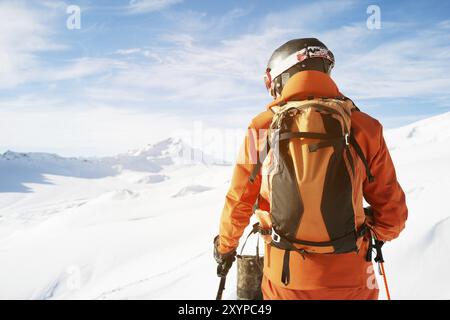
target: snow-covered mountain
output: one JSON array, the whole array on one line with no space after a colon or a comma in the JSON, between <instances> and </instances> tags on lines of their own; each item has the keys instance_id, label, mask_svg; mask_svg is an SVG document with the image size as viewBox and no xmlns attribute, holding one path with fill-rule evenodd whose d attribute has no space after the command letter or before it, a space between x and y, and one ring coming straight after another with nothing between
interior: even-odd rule
<instances>
[{"instance_id":1,"label":"snow-covered mountain","mask_svg":"<svg viewBox=\"0 0 450 320\"><path fill-rule=\"evenodd\" d=\"M203 164L224 164L221 160L206 154L199 150L188 145L179 138L169 138L154 144L150 144L141 149L133 150L112 157L94 158L79 158L75 157L69 158L62 157L55 154L43 153L23 153L8 151L0 155L0 168L2 175L0 182L0 192L14 192L29 191L26 183L46 183L45 175L53 175L94 179L116 175L127 170L157 173L168 167L173 167ZM160 178L149 178L149 180L155 181Z\"/></svg>"},{"instance_id":2,"label":"snow-covered mountain","mask_svg":"<svg viewBox=\"0 0 450 320\"><path fill-rule=\"evenodd\" d=\"M222 160L213 157L196 148L194 148L187 144L180 138L169 138L154 144L150 144L140 149L128 151L127 153L118 155L111 158L102 158L101 162L109 164L119 170L153 171L156 172L161 171L163 167L181 165L204 164L223 164Z\"/></svg>"},{"instance_id":3,"label":"snow-covered mountain","mask_svg":"<svg viewBox=\"0 0 450 320\"><path fill-rule=\"evenodd\" d=\"M212 238L218 231L218 222L233 166L225 166L179 140L171 138L159 143L112 157L92 159L76 158L65 158L50 154L5 152L0 159L0 298L46 299L59 298L120 299L132 298L143 299L159 298L172 299L213 299L218 284L211 252ZM450 112L397 129L385 131L385 136L395 163L400 181L406 192L410 214L406 229L399 239L385 246L386 271L388 275L393 298L450 298L449 280L445 272L450 269L450 260L446 254L450 249L450 211L445 204L450 188ZM231 299L234 295L232 269L226 292Z\"/></svg>"}]
</instances>

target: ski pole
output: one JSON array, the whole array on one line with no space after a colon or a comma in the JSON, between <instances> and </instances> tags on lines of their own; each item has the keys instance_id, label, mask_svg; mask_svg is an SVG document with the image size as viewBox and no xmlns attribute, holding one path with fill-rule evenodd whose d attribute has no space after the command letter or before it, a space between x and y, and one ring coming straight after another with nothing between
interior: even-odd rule
<instances>
[{"instance_id":1,"label":"ski pole","mask_svg":"<svg viewBox=\"0 0 450 320\"><path fill-rule=\"evenodd\" d=\"M375 247L377 254L375 260L379 265L380 273L382 275L387 297L388 300L392 300L391 299L387 278L384 266L384 260L381 247L383 246L384 242L380 241L377 236L376 232L372 230L373 232L373 237L375 240Z\"/></svg>"},{"instance_id":2,"label":"ski pole","mask_svg":"<svg viewBox=\"0 0 450 320\"><path fill-rule=\"evenodd\" d=\"M379 262L382 273L384 283L387 297L388 300L391 300L388 284L386 275L384 267L384 262Z\"/></svg>"},{"instance_id":3,"label":"ski pole","mask_svg":"<svg viewBox=\"0 0 450 320\"><path fill-rule=\"evenodd\" d=\"M218 291L216 296L216 300L222 300L222 295L225 288L226 277L224 276L225 277L221 277L221 278Z\"/></svg>"}]
</instances>

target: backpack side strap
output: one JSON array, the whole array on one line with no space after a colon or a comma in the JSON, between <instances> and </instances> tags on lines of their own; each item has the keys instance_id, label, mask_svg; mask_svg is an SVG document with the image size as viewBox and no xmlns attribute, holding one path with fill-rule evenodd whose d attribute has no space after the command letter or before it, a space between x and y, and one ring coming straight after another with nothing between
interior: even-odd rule
<instances>
[{"instance_id":1,"label":"backpack side strap","mask_svg":"<svg viewBox=\"0 0 450 320\"><path fill-rule=\"evenodd\" d=\"M304 259L309 252L303 249L297 248L294 243L300 244L320 246L327 246L332 245L345 238L350 237L354 237L359 238L364 236L368 232L368 228L364 223L360 229L351 232L338 239L334 239L330 241L324 242L314 242L306 241L295 239L289 239L282 235L277 234L273 228L272 231L272 242L269 244L279 249L285 250L283 261L281 280L282 283L287 286L290 281L290 274L289 265L290 255L292 251L299 253L302 257Z\"/></svg>"},{"instance_id":2,"label":"backpack side strap","mask_svg":"<svg viewBox=\"0 0 450 320\"><path fill-rule=\"evenodd\" d=\"M375 179L375 178L372 174L366 157L365 156L360 146L356 140L353 134L352 133L349 137L349 142L355 150L357 154L362 161L365 167L366 173L369 183L372 183Z\"/></svg>"}]
</instances>

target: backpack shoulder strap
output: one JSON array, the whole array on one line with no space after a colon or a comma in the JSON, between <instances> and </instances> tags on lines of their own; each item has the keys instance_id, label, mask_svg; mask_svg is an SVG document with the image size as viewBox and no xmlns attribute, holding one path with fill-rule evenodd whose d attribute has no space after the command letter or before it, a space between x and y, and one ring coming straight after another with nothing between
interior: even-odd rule
<instances>
[{"instance_id":1,"label":"backpack shoulder strap","mask_svg":"<svg viewBox=\"0 0 450 320\"><path fill-rule=\"evenodd\" d=\"M366 157L363 152L360 146L356 140L352 129L352 131L349 137L349 142L352 146L357 154L364 164L369 183L373 182L375 178L372 174Z\"/></svg>"},{"instance_id":2,"label":"backpack shoulder strap","mask_svg":"<svg viewBox=\"0 0 450 320\"><path fill-rule=\"evenodd\" d=\"M372 174L366 157L363 152L354 135L354 133L352 129L351 128L351 133L349 137L349 142L355 150L358 156L362 161L365 167L366 173L369 183L372 183L375 179L375 178ZM352 112L361 112L361 111L356 105L353 100L345 96L343 96L344 101L349 101L352 105Z\"/></svg>"}]
</instances>

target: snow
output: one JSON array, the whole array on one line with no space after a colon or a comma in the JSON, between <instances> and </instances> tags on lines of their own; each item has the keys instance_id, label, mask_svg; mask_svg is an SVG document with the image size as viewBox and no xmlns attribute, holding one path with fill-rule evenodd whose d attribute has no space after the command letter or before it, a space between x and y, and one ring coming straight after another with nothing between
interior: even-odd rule
<instances>
[{"instance_id":1,"label":"snow","mask_svg":"<svg viewBox=\"0 0 450 320\"><path fill-rule=\"evenodd\" d=\"M211 190L211 188L207 186L199 185L190 185L188 186L183 188L178 192L171 197L183 197L189 195L193 195L197 193L205 192L206 191Z\"/></svg>"},{"instance_id":2,"label":"snow","mask_svg":"<svg viewBox=\"0 0 450 320\"><path fill-rule=\"evenodd\" d=\"M447 273L450 268L450 258L447 254L450 248L450 208L446 205L446 201L450 195L450 173L448 169L450 162L450 113L446 113L399 128L385 132L386 139L396 166L398 178L406 194L409 213L406 229L397 240L393 241L385 246L386 266L391 286L396 297L406 299L450 299L450 278Z\"/></svg>"},{"instance_id":3,"label":"snow","mask_svg":"<svg viewBox=\"0 0 450 320\"><path fill-rule=\"evenodd\" d=\"M158 183L168 179L168 177L164 175L156 174L152 174L154 175L148 175L141 178L136 179L136 183L143 184L149 184Z\"/></svg>"},{"instance_id":4,"label":"snow","mask_svg":"<svg viewBox=\"0 0 450 320\"><path fill-rule=\"evenodd\" d=\"M159 143L112 157L102 158L64 158L52 154L7 152L0 156L0 299L214 299L218 284L212 252L212 240L218 231L218 224L233 166L225 165L196 149L191 148L179 139L169 138ZM450 267L450 211L445 204L450 188L450 112L397 129L385 131L385 136L395 163L399 179L406 193L410 213L406 228L399 239L385 245L386 269L393 299L450 299L448 271ZM235 267L227 280L226 298L234 298ZM253 251L253 239L247 244L246 252Z\"/></svg>"}]
</instances>

